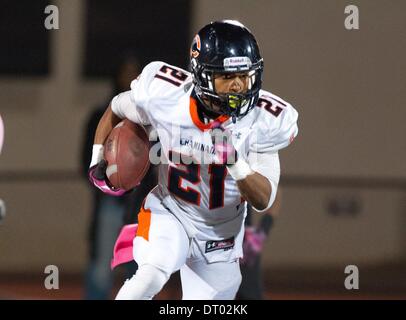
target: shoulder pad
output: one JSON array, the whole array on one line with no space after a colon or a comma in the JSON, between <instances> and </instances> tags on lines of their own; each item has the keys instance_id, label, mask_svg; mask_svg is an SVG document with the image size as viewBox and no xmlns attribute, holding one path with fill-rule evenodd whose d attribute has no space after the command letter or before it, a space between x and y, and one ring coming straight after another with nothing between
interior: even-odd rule
<instances>
[{"instance_id":1,"label":"shoulder pad","mask_svg":"<svg viewBox=\"0 0 406 320\"><path fill-rule=\"evenodd\" d=\"M251 145L251 150L259 153L274 152L279 150L289 145L298 134L298 128L297 123L298 117L298 113L292 105L272 93L261 90L261 94L257 104L257 107L261 108L257 120L253 127L253 129L257 132L256 139L257 141Z\"/></svg>"}]
</instances>

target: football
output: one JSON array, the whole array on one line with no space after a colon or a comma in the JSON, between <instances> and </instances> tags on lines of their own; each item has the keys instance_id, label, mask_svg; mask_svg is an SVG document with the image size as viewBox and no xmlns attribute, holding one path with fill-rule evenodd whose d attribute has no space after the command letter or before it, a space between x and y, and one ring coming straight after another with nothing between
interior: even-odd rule
<instances>
[{"instance_id":1,"label":"football","mask_svg":"<svg viewBox=\"0 0 406 320\"><path fill-rule=\"evenodd\" d=\"M149 155L149 140L146 131L142 126L125 119L115 126L109 135L104 145L104 158L107 162L106 174L108 179L113 187L128 190L132 189L139 184L147 172L150 166Z\"/></svg>"}]
</instances>

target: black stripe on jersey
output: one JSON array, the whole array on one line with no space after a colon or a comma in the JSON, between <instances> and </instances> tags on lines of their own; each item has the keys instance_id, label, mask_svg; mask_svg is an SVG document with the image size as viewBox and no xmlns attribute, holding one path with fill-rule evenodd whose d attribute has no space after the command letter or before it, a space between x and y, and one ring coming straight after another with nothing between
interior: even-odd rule
<instances>
[{"instance_id":1,"label":"black stripe on jersey","mask_svg":"<svg viewBox=\"0 0 406 320\"><path fill-rule=\"evenodd\" d=\"M157 74L156 73L155 78L158 78L173 84L178 87L182 84L179 82L177 82L173 80L163 76Z\"/></svg>"}]
</instances>

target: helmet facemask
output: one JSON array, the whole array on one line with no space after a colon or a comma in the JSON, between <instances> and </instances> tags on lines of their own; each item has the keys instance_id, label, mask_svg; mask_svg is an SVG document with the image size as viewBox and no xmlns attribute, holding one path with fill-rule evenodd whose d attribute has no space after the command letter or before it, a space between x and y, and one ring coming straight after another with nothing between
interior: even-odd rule
<instances>
[{"instance_id":1,"label":"helmet facemask","mask_svg":"<svg viewBox=\"0 0 406 320\"><path fill-rule=\"evenodd\" d=\"M262 83L262 79L263 63L262 59L255 64L239 68L238 67L230 68L220 68L203 64L198 64L195 59L191 59L191 65L196 93L200 101L209 113L215 113L219 115L224 114L232 117L234 123L237 119L245 116L256 105ZM248 72L248 87L246 92L242 93L218 93L215 86L215 74L222 74L243 73ZM215 109L220 109L219 111Z\"/></svg>"}]
</instances>

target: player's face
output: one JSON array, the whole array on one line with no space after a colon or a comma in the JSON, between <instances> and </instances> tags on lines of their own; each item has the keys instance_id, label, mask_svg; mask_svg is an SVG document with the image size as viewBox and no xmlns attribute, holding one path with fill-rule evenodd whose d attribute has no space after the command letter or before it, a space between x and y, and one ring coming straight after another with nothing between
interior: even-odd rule
<instances>
[{"instance_id":1,"label":"player's face","mask_svg":"<svg viewBox=\"0 0 406 320\"><path fill-rule=\"evenodd\" d=\"M220 94L239 93L246 93L248 89L249 80L248 71L243 73L237 73L219 74L215 74L214 77L215 86L217 94L222 95Z\"/></svg>"},{"instance_id":2,"label":"player's face","mask_svg":"<svg viewBox=\"0 0 406 320\"><path fill-rule=\"evenodd\" d=\"M249 79L248 72L239 72L241 73L214 74L214 83L217 95L235 93L247 93L249 84ZM213 103L211 106L212 111L216 113L221 114L221 107Z\"/></svg>"}]
</instances>

